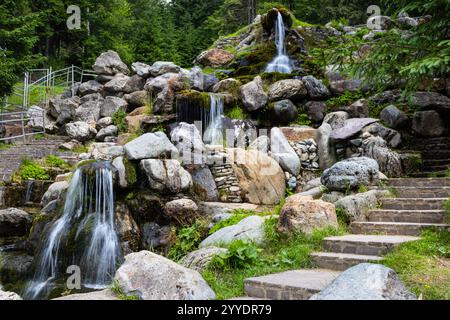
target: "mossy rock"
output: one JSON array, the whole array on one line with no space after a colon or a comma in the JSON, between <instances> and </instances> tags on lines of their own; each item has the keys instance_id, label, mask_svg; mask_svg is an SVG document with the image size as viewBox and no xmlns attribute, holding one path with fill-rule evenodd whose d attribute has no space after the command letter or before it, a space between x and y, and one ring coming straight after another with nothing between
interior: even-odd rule
<instances>
[{"instance_id":1,"label":"mossy rock","mask_svg":"<svg viewBox=\"0 0 450 320\"><path fill-rule=\"evenodd\" d=\"M268 63L273 59L276 54L276 45L272 42L266 42L254 47L253 49L240 55L237 59L234 65L236 70L232 73L234 77L239 77L249 75L256 75L262 73L265 69Z\"/></svg>"},{"instance_id":2,"label":"mossy rock","mask_svg":"<svg viewBox=\"0 0 450 320\"><path fill-rule=\"evenodd\" d=\"M134 220L139 224L143 224L147 222L152 222L157 221L162 219L164 214L164 202L160 195L155 194L151 194L144 191L139 192L132 192L127 195L125 202L129 209Z\"/></svg>"},{"instance_id":3,"label":"mossy rock","mask_svg":"<svg viewBox=\"0 0 450 320\"><path fill-rule=\"evenodd\" d=\"M208 93L196 91L197 90L185 90L177 93L176 100L177 98L177 104L190 105L194 105L205 108L209 108L210 106L210 97Z\"/></svg>"},{"instance_id":4,"label":"mossy rock","mask_svg":"<svg viewBox=\"0 0 450 320\"><path fill-rule=\"evenodd\" d=\"M137 181L138 181L137 170L137 165L126 158L124 158L123 162L125 169L125 175L128 187L132 187L132 186L136 185Z\"/></svg>"},{"instance_id":5,"label":"mossy rock","mask_svg":"<svg viewBox=\"0 0 450 320\"><path fill-rule=\"evenodd\" d=\"M287 28L291 28L293 24L293 17L291 13L286 8L280 7L279 8L275 8L270 10L265 14L262 16L261 21L262 26L265 32L269 34L275 29L275 24L278 18L278 13L281 13L283 20L284 24Z\"/></svg>"},{"instance_id":6,"label":"mossy rock","mask_svg":"<svg viewBox=\"0 0 450 320\"><path fill-rule=\"evenodd\" d=\"M33 257L28 255L25 253L12 253L0 252L0 283L13 283L27 280L31 275L33 271Z\"/></svg>"}]
</instances>

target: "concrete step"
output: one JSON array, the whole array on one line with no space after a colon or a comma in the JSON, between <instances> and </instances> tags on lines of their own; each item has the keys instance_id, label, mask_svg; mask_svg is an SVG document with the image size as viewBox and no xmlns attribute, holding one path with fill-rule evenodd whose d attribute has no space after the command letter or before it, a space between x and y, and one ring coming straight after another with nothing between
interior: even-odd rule
<instances>
[{"instance_id":1,"label":"concrete step","mask_svg":"<svg viewBox=\"0 0 450 320\"><path fill-rule=\"evenodd\" d=\"M324 250L334 253L340 253L362 255L370 255L379 256L384 255L391 251L396 246L402 243L419 240L421 238L408 236L376 235L354 234L342 236L330 237L324 238L323 245Z\"/></svg>"},{"instance_id":2,"label":"concrete step","mask_svg":"<svg viewBox=\"0 0 450 320\"><path fill-rule=\"evenodd\" d=\"M353 266L363 263L379 263L382 259L381 257L373 255L362 255L342 253L316 252L311 254L312 257L317 266L321 268L326 268L331 270L344 271Z\"/></svg>"},{"instance_id":3,"label":"concrete step","mask_svg":"<svg viewBox=\"0 0 450 320\"><path fill-rule=\"evenodd\" d=\"M382 205L381 209L388 210L442 210L444 203L448 198L384 198L381 199Z\"/></svg>"},{"instance_id":4,"label":"concrete step","mask_svg":"<svg viewBox=\"0 0 450 320\"><path fill-rule=\"evenodd\" d=\"M422 223L445 223L447 219L447 214L445 210L372 210L367 213L367 218L369 222L399 222Z\"/></svg>"},{"instance_id":5,"label":"concrete step","mask_svg":"<svg viewBox=\"0 0 450 320\"><path fill-rule=\"evenodd\" d=\"M278 300L307 300L313 295L319 292L329 285L341 272L323 269L303 269L301 270L296 270L259 277L246 279L244 282L245 292L247 296L255 298Z\"/></svg>"},{"instance_id":6,"label":"concrete step","mask_svg":"<svg viewBox=\"0 0 450 320\"><path fill-rule=\"evenodd\" d=\"M446 224L435 224L415 223L393 222L353 222L351 225L351 229L352 233L359 234L390 235L399 235L416 236L420 236L422 231L428 228L434 229L438 229L442 230L450 227L450 225Z\"/></svg>"},{"instance_id":7,"label":"concrete step","mask_svg":"<svg viewBox=\"0 0 450 320\"><path fill-rule=\"evenodd\" d=\"M401 186L408 187L450 187L450 178L398 178L394 179L389 179L388 181L388 185L390 186L397 187Z\"/></svg>"},{"instance_id":8,"label":"concrete step","mask_svg":"<svg viewBox=\"0 0 450 320\"><path fill-rule=\"evenodd\" d=\"M409 187L402 186L397 187L393 187L396 193L396 198L447 198L450 194L450 187L417 187L407 186Z\"/></svg>"}]
</instances>

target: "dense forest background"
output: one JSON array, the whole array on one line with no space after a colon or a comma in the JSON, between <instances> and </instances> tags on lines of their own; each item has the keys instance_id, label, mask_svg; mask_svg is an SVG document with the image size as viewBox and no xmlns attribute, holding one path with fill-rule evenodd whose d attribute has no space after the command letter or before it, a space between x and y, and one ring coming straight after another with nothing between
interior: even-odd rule
<instances>
[{"instance_id":1,"label":"dense forest background","mask_svg":"<svg viewBox=\"0 0 450 320\"><path fill-rule=\"evenodd\" d=\"M111 49L117 51L126 63L140 61L149 63L159 60L169 60L185 67L191 66L194 59L201 51L209 47L218 37L235 32L252 21L256 15L276 6L285 6L300 20L313 24L324 24L330 21L344 18L351 25L365 23L367 16L366 11L369 5L379 4L383 15L393 14L409 1L362 0L210 0L44 0L0 0L0 96L11 90L11 84L15 82L25 69L42 66L60 68L73 64L85 68L90 68L98 55L103 51ZM75 3L81 10L81 28L69 31L66 24L68 17L67 8ZM448 0L429 0L438 8Z\"/></svg>"}]
</instances>

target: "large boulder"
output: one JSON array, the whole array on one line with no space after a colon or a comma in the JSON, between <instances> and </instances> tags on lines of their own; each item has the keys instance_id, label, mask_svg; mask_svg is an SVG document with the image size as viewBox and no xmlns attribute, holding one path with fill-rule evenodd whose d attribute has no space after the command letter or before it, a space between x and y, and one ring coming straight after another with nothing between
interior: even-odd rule
<instances>
[{"instance_id":1,"label":"large boulder","mask_svg":"<svg viewBox=\"0 0 450 320\"><path fill-rule=\"evenodd\" d=\"M28 114L29 120L27 125L31 127L33 130L40 131L45 129L45 133L56 133L59 129L56 123L56 121L51 118L43 108L36 106L31 106L28 110Z\"/></svg>"},{"instance_id":2,"label":"large boulder","mask_svg":"<svg viewBox=\"0 0 450 320\"><path fill-rule=\"evenodd\" d=\"M361 137L367 136L367 133L381 138L387 142L388 146L393 148L397 148L401 145L402 141L402 137L400 133L394 129L388 128L384 126L377 122L363 128L361 132L362 132Z\"/></svg>"},{"instance_id":3,"label":"large boulder","mask_svg":"<svg viewBox=\"0 0 450 320\"><path fill-rule=\"evenodd\" d=\"M215 246L203 248L192 252L187 255L180 260L180 264L185 267L200 272L204 271L215 256L228 252L229 249L216 247Z\"/></svg>"},{"instance_id":4,"label":"large boulder","mask_svg":"<svg viewBox=\"0 0 450 320\"><path fill-rule=\"evenodd\" d=\"M334 131L335 130L344 127L345 123L345 121L349 119L350 117L348 113L343 111L338 111L336 112L329 113L324 117L323 121L324 123L328 123Z\"/></svg>"},{"instance_id":5,"label":"large boulder","mask_svg":"<svg viewBox=\"0 0 450 320\"><path fill-rule=\"evenodd\" d=\"M127 106L127 102L123 99L118 97L117 97L110 96L106 97L101 106L100 115L100 117L112 117L118 110L126 111Z\"/></svg>"},{"instance_id":6,"label":"large boulder","mask_svg":"<svg viewBox=\"0 0 450 320\"><path fill-rule=\"evenodd\" d=\"M99 141L106 141L104 140L108 137L116 137L119 131L116 125L110 125L106 127L99 130L96 136L96 140Z\"/></svg>"},{"instance_id":7,"label":"large boulder","mask_svg":"<svg viewBox=\"0 0 450 320\"><path fill-rule=\"evenodd\" d=\"M98 82L95 80L89 80L89 81L82 83L78 88L78 93L80 96L84 96L90 94L97 93L101 93L103 90L103 85Z\"/></svg>"},{"instance_id":8,"label":"large boulder","mask_svg":"<svg viewBox=\"0 0 450 320\"><path fill-rule=\"evenodd\" d=\"M144 89L150 92L154 93L158 93L162 92L165 88L169 86L169 82L171 82L176 81L179 77L180 76L176 73L167 73L157 77L148 79L144 87Z\"/></svg>"},{"instance_id":9,"label":"large boulder","mask_svg":"<svg viewBox=\"0 0 450 320\"><path fill-rule=\"evenodd\" d=\"M343 107L342 106L341 111L347 112L349 114L350 118L365 118L369 117L370 110L369 101L365 99L361 99L357 101L348 106Z\"/></svg>"},{"instance_id":10,"label":"large boulder","mask_svg":"<svg viewBox=\"0 0 450 320\"><path fill-rule=\"evenodd\" d=\"M140 299L145 300L206 300L215 299L215 294L197 271L183 267L168 259L148 251L143 251L130 254L125 257L125 261L115 274L114 280L120 287L125 294L134 295L138 295Z\"/></svg>"},{"instance_id":11,"label":"large boulder","mask_svg":"<svg viewBox=\"0 0 450 320\"><path fill-rule=\"evenodd\" d=\"M325 102L321 101L309 101L304 105L304 109L310 120L314 123L320 123L324 119L327 107Z\"/></svg>"},{"instance_id":12,"label":"large boulder","mask_svg":"<svg viewBox=\"0 0 450 320\"><path fill-rule=\"evenodd\" d=\"M405 127L408 123L408 118L406 114L402 111L401 111L394 105L389 105L382 110L380 114L380 119L388 126L395 129L401 128Z\"/></svg>"},{"instance_id":13,"label":"large boulder","mask_svg":"<svg viewBox=\"0 0 450 320\"><path fill-rule=\"evenodd\" d=\"M352 137L358 133L365 127L369 125L378 121L377 119L367 118L353 118L346 120L343 127L334 130L331 134L331 138L335 140L344 140L348 139Z\"/></svg>"},{"instance_id":14,"label":"large boulder","mask_svg":"<svg viewBox=\"0 0 450 320\"><path fill-rule=\"evenodd\" d=\"M6 301L11 300L9 301L16 300L23 300L19 295L13 292L7 292L0 289L0 301Z\"/></svg>"},{"instance_id":15,"label":"large boulder","mask_svg":"<svg viewBox=\"0 0 450 320\"><path fill-rule=\"evenodd\" d=\"M412 128L414 132L418 135L422 137L427 137L429 138L442 136L445 132L446 128L445 123L443 119L438 112L432 110L427 111L421 111L414 113L412 124Z\"/></svg>"},{"instance_id":16,"label":"large boulder","mask_svg":"<svg viewBox=\"0 0 450 320\"><path fill-rule=\"evenodd\" d=\"M130 209L125 204L121 203L117 203L115 211L115 221L117 233L119 236L121 243L122 251L126 253L130 253L139 249L141 241L141 237L140 230L131 213Z\"/></svg>"},{"instance_id":17,"label":"large boulder","mask_svg":"<svg viewBox=\"0 0 450 320\"><path fill-rule=\"evenodd\" d=\"M182 225L192 225L199 216L197 204L193 200L189 199L179 199L175 200L169 202L165 204L165 208L164 208L166 216Z\"/></svg>"},{"instance_id":18,"label":"large boulder","mask_svg":"<svg viewBox=\"0 0 450 320\"><path fill-rule=\"evenodd\" d=\"M328 190L333 191L342 191L344 192L348 190L357 188L361 185L369 186L378 182L379 176L379 166L376 160L365 157L360 157L356 158L352 158L341 161L335 164L330 168L324 171L321 180L323 185L327 187Z\"/></svg>"},{"instance_id":19,"label":"large boulder","mask_svg":"<svg viewBox=\"0 0 450 320\"><path fill-rule=\"evenodd\" d=\"M336 153L333 141L331 138L332 128L328 123L324 122L321 126L317 131L317 141L319 161L319 165L322 170L326 169L332 166L336 161Z\"/></svg>"},{"instance_id":20,"label":"large boulder","mask_svg":"<svg viewBox=\"0 0 450 320\"><path fill-rule=\"evenodd\" d=\"M108 75L114 75L118 73L128 74L129 70L125 63L124 64L117 52L110 50L101 54L96 60L95 64L93 65L93 69L97 74Z\"/></svg>"},{"instance_id":21,"label":"large boulder","mask_svg":"<svg viewBox=\"0 0 450 320\"><path fill-rule=\"evenodd\" d=\"M417 300L416 296L406 289L406 288L399 278L395 271L380 264L372 264L364 263L353 267L340 274L331 284L319 293L309 298L312 300Z\"/></svg>"},{"instance_id":22,"label":"large boulder","mask_svg":"<svg viewBox=\"0 0 450 320\"><path fill-rule=\"evenodd\" d=\"M347 92L357 92L361 90L361 81L356 79L351 79L347 80L342 80L334 81L330 82L329 86L332 93L336 95L342 95L346 93Z\"/></svg>"},{"instance_id":23,"label":"large boulder","mask_svg":"<svg viewBox=\"0 0 450 320\"><path fill-rule=\"evenodd\" d=\"M59 200L65 193L69 186L69 183L66 181L59 181L61 182L56 182L51 185L50 185L48 189L43 196L41 202L41 206L44 207L46 206L51 202L55 200Z\"/></svg>"},{"instance_id":24,"label":"large boulder","mask_svg":"<svg viewBox=\"0 0 450 320\"><path fill-rule=\"evenodd\" d=\"M68 136L72 139L83 142L91 139L95 137L97 133L96 129L91 126L87 123L82 121L79 121L75 122L69 123L65 125L65 130Z\"/></svg>"},{"instance_id":25,"label":"large boulder","mask_svg":"<svg viewBox=\"0 0 450 320\"><path fill-rule=\"evenodd\" d=\"M237 93L242 84L241 83L241 82L233 78L228 78L223 80L222 80L213 86L212 92L216 93Z\"/></svg>"},{"instance_id":26,"label":"large boulder","mask_svg":"<svg viewBox=\"0 0 450 320\"><path fill-rule=\"evenodd\" d=\"M163 132L157 132L155 133L147 133L133 140L125 145L124 148L127 158L131 160L138 160L156 158L169 158L177 155L178 151Z\"/></svg>"},{"instance_id":27,"label":"large boulder","mask_svg":"<svg viewBox=\"0 0 450 320\"><path fill-rule=\"evenodd\" d=\"M397 177L401 176L403 172L402 165L401 156L396 152L389 149L385 140L380 137L373 137L373 136L363 141L363 155L370 158L376 160L380 167L380 171L389 177Z\"/></svg>"},{"instance_id":28,"label":"large boulder","mask_svg":"<svg viewBox=\"0 0 450 320\"><path fill-rule=\"evenodd\" d=\"M193 189L195 193L201 200L206 201L218 201L219 196L215 181L211 171L208 166L202 166L204 167L195 168L190 172L192 177L193 183Z\"/></svg>"},{"instance_id":29,"label":"large boulder","mask_svg":"<svg viewBox=\"0 0 450 320\"><path fill-rule=\"evenodd\" d=\"M342 212L348 221L348 222L355 221L363 220L368 211L376 208L379 202L378 200L383 197L389 196L389 191L379 190L370 190L370 191L347 196L337 200L334 207L342 209Z\"/></svg>"},{"instance_id":30,"label":"large boulder","mask_svg":"<svg viewBox=\"0 0 450 320\"><path fill-rule=\"evenodd\" d=\"M196 58L196 62L205 67L208 66L215 68L225 66L229 64L235 57L235 55L225 50L216 48L214 48L203 52Z\"/></svg>"},{"instance_id":31,"label":"large boulder","mask_svg":"<svg viewBox=\"0 0 450 320\"><path fill-rule=\"evenodd\" d=\"M160 61L156 61L150 68L150 72L153 77L157 77L164 74L171 73L176 73L180 72L181 68L172 62Z\"/></svg>"},{"instance_id":32,"label":"large boulder","mask_svg":"<svg viewBox=\"0 0 450 320\"><path fill-rule=\"evenodd\" d=\"M183 164L193 164L200 165L205 162L204 157L204 148L205 148L202 137L199 131L195 125L182 122L176 128L171 131L171 140L172 142L178 150L181 160Z\"/></svg>"},{"instance_id":33,"label":"large boulder","mask_svg":"<svg viewBox=\"0 0 450 320\"><path fill-rule=\"evenodd\" d=\"M411 100L411 104L413 108L424 110L436 110L440 112L449 113L450 111L450 98L444 95L437 92L430 92L420 91L413 94Z\"/></svg>"},{"instance_id":34,"label":"large boulder","mask_svg":"<svg viewBox=\"0 0 450 320\"><path fill-rule=\"evenodd\" d=\"M256 76L254 80L244 85L240 89L240 93L244 107L249 111L255 111L260 109L266 106L268 101L268 96L265 92L263 86L262 80L260 76Z\"/></svg>"},{"instance_id":35,"label":"large boulder","mask_svg":"<svg viewBox=\"0 0 450 320\"><path fill-rule=\"evenodd\" d=\"M103 102L103 97L99 94L92 94L85 96L81 99L81 103L79 107L75 110L74 121L93 122L97 122L100 117L101 106Z\"/></svg>"},{"instance_id":36,"label":"large boulder","mask_svg":"<svg viewBox=\"0 0 450 320\"><path fill-rule=\"evenodd\" d=\"M233 168L233 170L238 180L244 198L247 202L255 204L276 205L284 198L285 192L285 178L282 170L276 161L265 154L256 150L228 149L228 156Z\"/></svg>"},{"instance_id":37,"label":"large boulder","mask_svg":"<svg viewBox=\"0 0 450 320\"><path fill-rule=\"evenodd\" d=\"M288 80L283 80L276 82L270 86L268 94L270 101L274 101L286 99L290 99L296 101L305 98L308 94L307 90L303 81L296 79L286 79Z\"/></svg>"},{"instance_id":38,"label":"large boulder","mask_svg":"<svg viewBox=\"0 0 450 320\"><path fill-rule=\"evenodd\" d=\"M282 132L279 128L272 128L271 133L271 155L280 165L284 170L295 176L297 176L300 172L301 165L300 160L298 156L294 150L290 145L288 141Z\"/></svg>"},{"instance_id":39,"label":"large boulder","mask_svg":"<svg viewBox=\"0 0 450 320\"><path fill-rule=\"evenodd\" d=\"M242 220L237 224L223 228L217 231L208 237L200 244L200 248L204 248L212 246L226 246L237 240L240 240L252 242L260 244L264 241L264 223L266 219L265 217L257 216L251 216Z\"/></svg>"},{"instance_id":40,"label":"large boulder","mask_svg":"<svg viewBox=\"0 0 450 320\"><path fill-rule=\"evenodd\" d=\"M330 92L327 87L323 84L323 82L310 75L302 78L302 80L307 90L309 98L312 100L325 100L329 98L330 96Z\"/></svg>"},{"instance_id":41,"label":"large boulder","mask_svg":"<svg viewBox=\"0 0 450 320\"><path fill-rule=\"evenodd\" d=\"M285 203L281 211L278 226L278 231L282 233L287 233L302 232L308 234L312 233L314 230L324 228L328 226L338 227L337 218L334 205L320 200L313 200L313 196L305 196L297 194L287 198Z\"/></svg>"},{"instance_id":42,"label":"large boulder","mask_svg":"<svg viewBox=\"0 0 450 320\"><path fill-rule=\"evenodd\" d=\"M126 92L126 89L129 82L131 78L124 74L120 73L116 75L115 75L113 79L112 79L104 85L104 89L109 92L114 94L122 92Z\"/></svg>"},{"instance_id":43,"label":"large boulder","mask_svg":"<svg viewBox=\"0 0 450 320\"><path fill-rule=\"evenodd\" d=\"M283 124L288 124L295 120L298 114L298 112L297 107L293 104L291 100L285 99L287 100L283 100L275 102L274 106L274 110L276 117L276 121Z\"/></svg>"},{"instance_id":44,"label":"large boulder","mask_svg":"<svg viewBox=\"0 0 450 320\"><path fill-rule=\"evenodd\" d=\"M132 64L132 69L134 73L143 78L149 78L151 75L151 66L148 65L144 63L138 62L136 62Z\"/></svg>"},{"instance_id":45,"label":"large boulder","mask_svg":"<svg viewBox=\"0 0 450 320\"><path fill-rule=\"evenodd\" d=\"M80 104L80 100L77 96L73 98L63 99L54 98L49 100L49 112L52 117L56 119L56 124L62 125L73 120L76 114L76 110Z\"/></svg>"},{"instance_id":46,"label":"large boulder","mask_svg":"<svg viewBox=\"0 0 450 320\"><path fill-rule=\"evenodd\" d=\"M122 146L118 145L115 143L92 143L90 146L88 151L92 158L96 160L101 160L110 161L117 157L123 156L124 154L124 149Z\"/></svg>"},{"instance_id":47,"label":"large boulder","mask_svg":"<svg viewBox=\"0 0 450 320\"><path fill-rule=\"evenodd\" d=\"M14 208L10 208L6 209L0 210L0 237L24 236L28 232L32 222L32 218L30 214L22 210Z\"/></svg>"},{"instance_id":48,"label":"large boulder","mask_svg":"<svg viewBox=\"0 0 450 320\"><path fill-rule=\"evenodd\" d=\"M138 108L147 105L150 101L149 93L145 90L140 90L142 91L136 91L129 94L124 95L123 99L128 103L128 105L134 108Z\"/></svg>"},{"instance_id":49,"label":"large boulder","mask_svg":"<svg viewBox=\"0 0 450 320\"><path fill-rule=\"evenodd\" d=\"M142 160L140 164L146 175L151 189L158 191L169 191L175 194L190 189L192 186L192 177L186 170L181 167L180 163L176 160L168 160L146 159L147 160Z\"/></svg>"}]
</instances>

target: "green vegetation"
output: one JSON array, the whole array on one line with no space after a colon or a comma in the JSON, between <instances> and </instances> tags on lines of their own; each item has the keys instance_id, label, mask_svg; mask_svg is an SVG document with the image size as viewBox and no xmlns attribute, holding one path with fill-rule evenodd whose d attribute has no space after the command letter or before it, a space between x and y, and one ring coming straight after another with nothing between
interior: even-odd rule
<instances>
[{"instance_id":1,"label":"green vegetation","mask_svg":"<svg viewBox=\"0 0 450 320\"><path fill-rule=\"evenodd\" d=\"M111 290L116 296L119 300L139 300L139 296L137 295L128 295L124 292L119 283L115 280L114 280L110 288Z\"/></svg>"},{"instance_id":2,"label":"green vegetation","mask_svg":"<svg viewBox=\"0 0 450 320\"><path fill-rule=\"evenodd\" d=\"M71 167L66 161L62 159L57 156L53 155L50 155L45 158L45 164L51 167L59 168L65 170L70 170L71 168Z\"/></svg>"},{"instance_id":3,"label":"green vegetation","mask_svg":"<svg viewBox=\"0 0 450 320\"><path fill-rule=\"evenodd\" d=\"M12 178L13 182L19 182L29 180L49 180L50 177L44 168L36 162L26 158L23 158L20 165L19 169L15 172Z\"/></svg>"},{"instance_id":4,"label":"green vegetation","mask_svg":"<svg viewBox=\"0 0 450 320\"><path fill-rule=\"evenodd\" d=\"M308 126L312 123L307 114L303 113L299 113L295 122L295 124L300 125L304 125Z\"/></svg>"},{"instance_id":5,"label":"green vegetation","mask_svg":"<svg viewBox=\"0 0 450 320\"><path fill-rule=\"evenodd\" d=\"M247 213L237 213L235 214L234 214L229 218L221 221L217 223L210 229L209 234L212 234L219 230L224 228L230 226L234 225L238 223L242 220L246 218L251 214Z\"/></svg>"},{"instance_id":6,"label":"green vegetation","mask_svg":"<svg viewBox=\"0 0 450 320\"><path fill-rule=\"evenodd\" d=\"M444 231L437 232L431 231L425 231L422 235L420 240L403 244L385 257L383 264L395 270L408 288L418 296L422 295L424 299L439 300L450 300L450 231Z\"/></svg>"},{"instance_id":7,"label":"green vegetation","mask_svg":"<svg viewBox=\"0 0 450 320\"><path fill-rule=\"evenodd\" d=\"M444 207L447 212L448 219L450 222L450 197L445 201L444 206Z\"/></svg>"},{"instance_id":8,"label":"green vegetation","mask_svg":"<svg viewBox=\"0 0 450 320\"><path fill-rule=\"evenodd\" d=\"M247 114L245 112L242 107L236 105L231 109L227 111L226 112L226 116L231 119L236 119L243 120L247 118Z\"/></svg>"},{"instance_id":9,"label":"green vegetation","mask_svg":"<svg viewBox=\"0 0 450 320\"><path fill-rule=\"evenodd\" d=\"M176 240L174 244L170 249L168 255L169 258L175 261L178 261L187 254L197 249L202 240L208 235L208 221L199 220L192 225L192 226L179 229L176 235Z\"/></svg>"},{"instance_id":10,"label":"green vegetation","mask_svg":"<svg viewBox=\"0 0 450 320\"><path fill-rule=\"evenodd\" d=\"M321 230L317 230L310 235L299 233L288 236L279 234L276 229L277 227L278 219L267 219L265 226L266 241L258 248L253 244L240 241L232 243L229 247L230 251L228 254L224 254L214 259L208 267L202 274L205 279L216 293L218 299L226 299L244 295L244 279L251 277L260 276L272 273L301 268L310 268L314 266L310 257L310 253L321 249L321 244L324 237L335 235L339 235L344 233L342 229L326 228Z\"/></svg>"},{"instance_id":11,"label":"green vegetation","mask_svg":"<svg viewBox=\"0 0 450 320\"><path fill-rule=\"evenodd\" d=\"M120 133L128 132L127 131L127 125L125 119L127 117L127 113L124 110L120 109L114 113L112 117L112 122L118 129Z\"/></svg>"},{"instance_id":12,"label":"green vegetation","mask_svg":"<svg viewBox=\"0 0 450 320\"><path fill-rule=\"evenodd\" d=\"M348 106L360 99L364 97L361 91L355 92L346 91L345 93L340 96L334 97L326 101L327 107L327 108L330 112L335 111L339 108L342 107Z\"/></svg>"}]
</instances>

